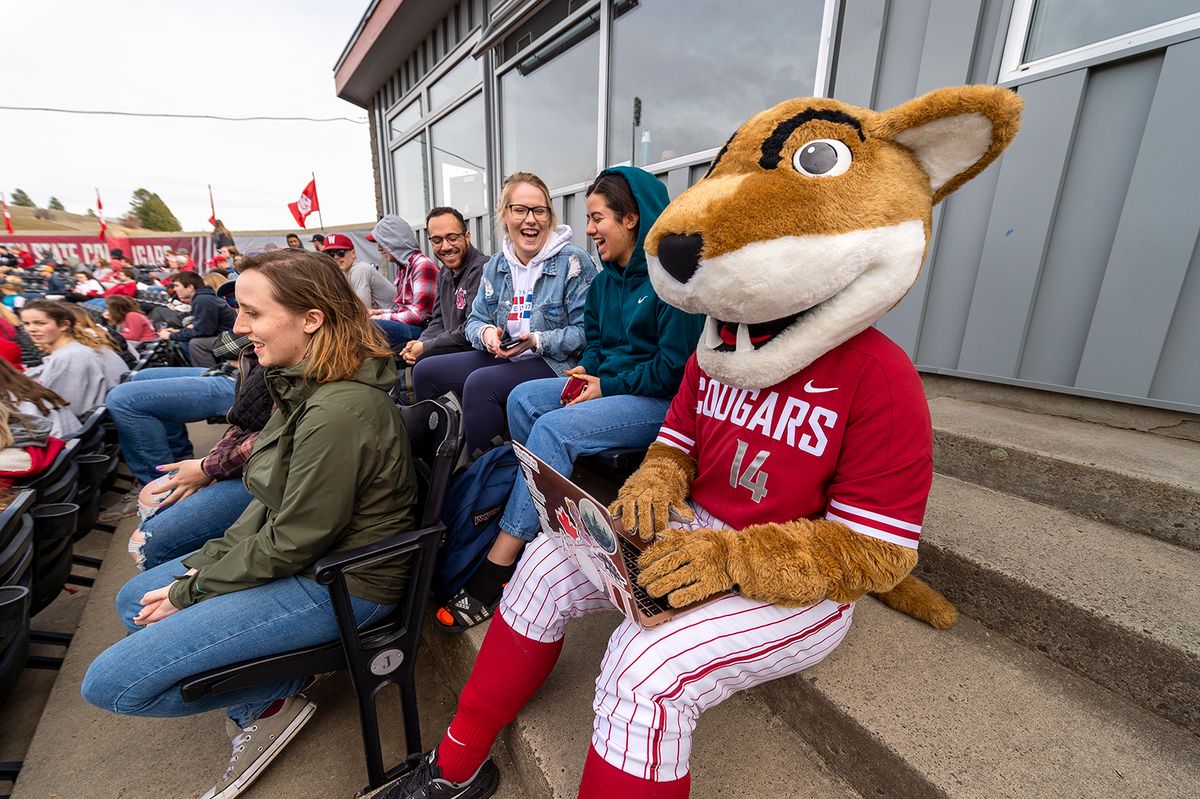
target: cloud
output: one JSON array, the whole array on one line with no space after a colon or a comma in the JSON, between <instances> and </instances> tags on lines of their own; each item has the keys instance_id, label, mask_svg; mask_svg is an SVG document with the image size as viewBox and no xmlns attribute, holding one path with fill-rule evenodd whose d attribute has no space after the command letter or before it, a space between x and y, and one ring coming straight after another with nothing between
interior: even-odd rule
<instances>
[{"instance_id":1,"label":"cloud","mask_svg":"<svg viewBox=\"0 0 1200 799\"><path fill-rule=\"evenodd\" d=\"M365 111L335 97L332 68L362 14L364 4L216 0L203 4L121 1L104 3L58 0L52 3L9 4L5 11L5 63L22 65L21 79L6 81L4 104L164 112L365 118ZM315 170L326 225L371 221L376 217L368 126L347 123L229 122L105 117L0 111L0 125L4 130L4 191L22 187L41 205L54 194L71 212L94 206L94 187L100 188L110 218L125 212L132 191L141 186L158 193L188 230L205 230L209 213L207 184L213 183L218 213L233 230L294 227L288 208Z\"/></svg>"}]
</instances>

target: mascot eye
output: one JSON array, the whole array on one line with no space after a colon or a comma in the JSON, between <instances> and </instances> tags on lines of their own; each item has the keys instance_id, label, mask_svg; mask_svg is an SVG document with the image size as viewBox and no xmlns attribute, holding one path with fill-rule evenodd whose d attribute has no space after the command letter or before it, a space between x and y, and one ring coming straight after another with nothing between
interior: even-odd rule
<instances>
[{"instance_id":1,"label":"mascot eye","mask_svg":"<svg viewBox=\"0 0 1200 799\"><path fill-rule=\"evenodd\" d=\"M806 143L797 150L792 159L794 168L802 174L815 177L832 177L841 175L848 171L852 161L851 151L841 140L832 140L818 140Z\"/></svg>"}]
</instances>

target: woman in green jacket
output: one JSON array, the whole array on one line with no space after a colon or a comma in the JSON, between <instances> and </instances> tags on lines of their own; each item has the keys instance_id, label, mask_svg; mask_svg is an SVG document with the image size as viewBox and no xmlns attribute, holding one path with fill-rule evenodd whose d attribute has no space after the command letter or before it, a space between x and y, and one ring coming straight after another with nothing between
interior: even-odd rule
<instances>
[{"instance_id":1,"label":"woman in green jacket","mask_svg":"<svg viewBox=\"0 0 1200 799\"><path fill-rule=\"evenodd\" d=\"M239 311L235 332L248 336L266 372L266 383L276 407L244 468L244 483L255 498L222 538L211 540L199 551L149 570L128 581L116 599L117 611L132 635L112 645L91 664L81 689L88 702L119 714L179 717L227 707L233 753L227 769L202 799L229 799L241 793L311 717L316 706L301 694L308 681L296 680L183 703L178 686L183 679L209 669L335 640L338 633L327 590L313 581L313 566L321 557L383 540L413 528L416 485L406 434L388 392L397 378L390 351L332 259L314 252L274 251L246 260L237 284ZM407 557L367 566L346 577L357 622L363 626L389 613L402 595L408 573Z\"/></svg>"}]
</instances>

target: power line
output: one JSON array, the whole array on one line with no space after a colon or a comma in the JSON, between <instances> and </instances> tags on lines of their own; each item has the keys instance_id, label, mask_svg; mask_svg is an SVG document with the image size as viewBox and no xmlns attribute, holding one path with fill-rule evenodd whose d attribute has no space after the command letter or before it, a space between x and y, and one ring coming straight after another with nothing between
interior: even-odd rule
<instances>
[{"instance_id":1,"label":"power line","mask_svg":"<svg viewBox=\"0 0 1200 799\"><path fill-rule=\"evenodd\" d=\"M47 112L83 115L101 115L152 118L202 119L236 122L257 121L281 121L322 123L331 122L349 122L355 124L367 124L366 119L356 119L345 117L336 117L318 118L299 116L249 116L241 117L201 114L155 113L106 110L92 110L46 107L0 106L0 110Z\"/></svg>"}]
</instances>

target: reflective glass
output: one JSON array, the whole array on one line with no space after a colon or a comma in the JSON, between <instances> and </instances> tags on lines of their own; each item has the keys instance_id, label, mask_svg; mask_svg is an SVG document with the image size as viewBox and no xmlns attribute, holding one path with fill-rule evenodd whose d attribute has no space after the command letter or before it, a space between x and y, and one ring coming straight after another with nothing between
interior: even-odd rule
<instances>
[{"instance_id":1,"label":"reflective glass","mask_svg":"<svg viewBox=\"0 0 1200 799\"><path fill-rule=\"evenodd\" d=\"M410 131L420 119L422 115L421 102L419 98L392 117L389 123L390 136L393 141L402 137L404 133Z\"/></svg>"},{"instance_id":2,"label":"reflective glass","mask_svg":"<svg viewBox=\"0 0 1200 799\"><path fill-rule=\"evenodd\" d=\"M444 106L447 102L460 96L471 87L479 85L481 81L481 74L479 63L469 55L460 60L456 65L430 86L430 106L432 111Z\"/></svg>"},{"instance_id":3,"label":"reflective glass","mask_svg":"<svg viewBox=\"0 0 1200 799\"><path fill-rule=\"evenodd\" d=\"M1134 2L1115 2L1111 0L1037 0L1032 18L1025 55L1025 61L1032 61L1098 42L1195 13L1200 12L1200 0L1138 0Z\"/></svg>"},{"instance_id":4,"label":"reflective glass","mask_svg":"<svg viewBox=\"0 0 1200 799\"><path fill-rule=\"evenodd\" d=\"M414 226L422 222L429 207L424 135L422 134L396 150L392 153L393 173L393 181L396 193L396 212L409 223Z\"/></svg>"},{"instance_id":5,"label":"reflective glass","mask_svg":"<svg viewBox=\"0 0 1200 799\"><path fill-rule=\"evenodd\" d=\"M486 195L486 153L484 107L482 93L476 96L431 127L431 144L433 152L433 181L435 204L454 206L465 216L484 213L488 206Z\"/></svg>"},{"instance_id":6,"label":"reflective glass","mask_svg":"<svg viewBox=\"0 0 1200 799\"><path fill-rule=\"evenodd\" d=\"M518 170L536 172L552 189L584 181L595 173L599 43L597 15L584 17L580 24L541 46L534 48L500 78L502 153L502 171L506 175Z\"/></svg>"},{"instance_id":7,"label":"reflective glass","mask_svg":"<svg viewBox=\"0 0 1200 799\"><path fill-rule=\"evenodd\" d=\"M824 0L737 0L688 0L686 14L680 13L680 4L671 0L640 0L619 4L613 27L608 139L608 162L643 165L721 146L744 119L783 100L813 94ZM640 125L634 125L634 96L641 99Z\"/></svg>"}]
</instances>

